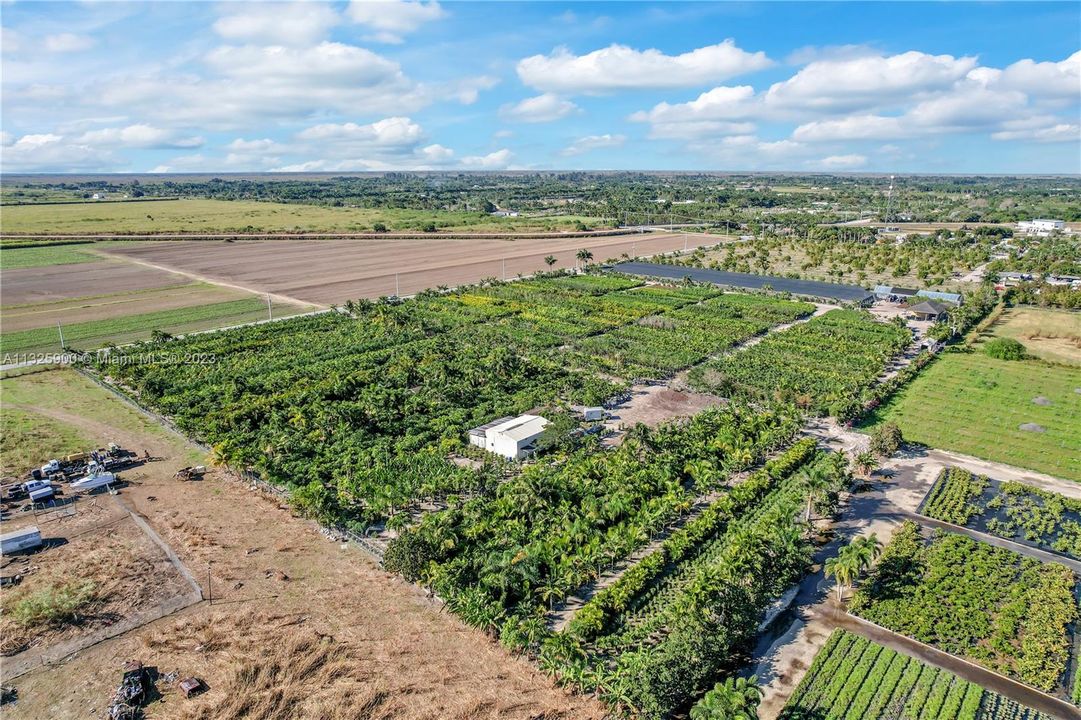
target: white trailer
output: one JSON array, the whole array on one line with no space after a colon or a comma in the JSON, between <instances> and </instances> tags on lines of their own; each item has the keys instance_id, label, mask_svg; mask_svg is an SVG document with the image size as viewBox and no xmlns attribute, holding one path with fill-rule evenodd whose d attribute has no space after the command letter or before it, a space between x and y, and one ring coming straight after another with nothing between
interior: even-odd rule
<instances>
[{"instance_id":1,"label":"white trailer","mask_svg":"<svg viewBox=\"0 0 1081 720\"><path fill-rule=\"evenodd\" d=\"M0 554L7 555L32 549L41 546L42 542L40 531L35 525L24 528L0 535Z\"/></svg>"}]
</instances>

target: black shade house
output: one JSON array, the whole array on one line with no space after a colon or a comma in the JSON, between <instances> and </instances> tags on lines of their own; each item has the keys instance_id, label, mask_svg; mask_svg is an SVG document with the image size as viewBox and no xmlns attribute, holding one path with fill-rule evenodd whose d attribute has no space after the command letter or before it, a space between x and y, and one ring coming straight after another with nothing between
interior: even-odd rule
<instances>
[{"instance_id":1,"label":"black shade house","mask_svg":"<svg viewBox=\"0 0 1081 720\"><path fill-rule=\"evenodd\" d=\"M611 269L622 273L650 277L681 280L688 277L694 281L735 288L759 290L764 289L833 302L869 305L875 300L872 292L858 286L753 274L634 261L615 264Z\"/></svg>"}]
</instances>

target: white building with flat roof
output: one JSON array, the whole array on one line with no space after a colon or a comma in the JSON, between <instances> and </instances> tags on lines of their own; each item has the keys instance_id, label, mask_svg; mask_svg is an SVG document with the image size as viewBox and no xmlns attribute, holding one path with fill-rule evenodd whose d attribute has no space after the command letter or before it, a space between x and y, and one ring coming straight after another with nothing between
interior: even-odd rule
<instances>
[{"instance_id":1,"label":"white building with flat roof","mask_svg":"<svg viewBox=\"0 0 1081 720\"><path fill-rule=\"evenodd\" d=\"M473 429L469 431L469 441L473 445L512 460L524 459L534 451L536 441L542 434L549 421L540 416L526 414L516 417L501 418Z\"/></svg>"},{"instance_id":2,"label":"white building with flat roof","mask_svg":"<svg viewBox=\"0 0 1081 720\"><path fill-rule=\"evenodd\" d=\"M1062 232L1067 230L1065 221L1052 219L1035 219L1028 221L1023 221L1018 223L1018 229L1027 234L1034 234L1040 236L1046 236L1053 232L1057 231Z\"/></svg>"}]
</instances>

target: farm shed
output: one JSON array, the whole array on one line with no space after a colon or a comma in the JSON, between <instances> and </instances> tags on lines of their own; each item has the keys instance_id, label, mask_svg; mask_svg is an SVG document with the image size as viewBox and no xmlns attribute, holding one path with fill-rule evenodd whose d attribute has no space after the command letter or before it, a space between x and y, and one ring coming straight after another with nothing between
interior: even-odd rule
<instances>
[{"instance_id":1,"label":"farm shed","mask_svg":"<svg viewBox=\"0 0 1081 720\"><path fill-rule=\"evenodd\" d=\"M920 290L915 294L921 298L926 298L930 300L946 302L959 306L962 302L962 296L957 293L951 293L938 291L924 290Z\"/></svg>"},{"instance_id":2,"label":"farm shed","mask_svg":"<svg viewBox=\"0 0 1081 720\"><path fill-rule=\"evenodd\" d=\"M905 299L913 297L917 295L919 291L913 289L889 286L881 285L876 285L873 292L877 300L887 300L891 298L900 299Z\"/></svg>"},{"instance_id":3,"label":"farm shed","mask_svg":"<svg viewBox=\"0 0 1081 720\"><path fill-rule=\"evenodd\" d=\"M34 525L24 528L0 535L0 554L4 555L36 548L42 544L41 534L39 528Z\"/></svg>"},{"instance_id":4,"label":"farm shed","mask_svg":"<svg viewBox=\"0 0 1081 720\"><path fill-rule=\"evenodd\" d=\"M933 300L929 300L918 304L910 308L910 312L919 320L932 321L943 319L946 315L948 308L943 304Z\"/></svg>"},{"instance_id":5,"label":"farm shed","mask_svg":"<svg viewBox=\"0 0 1081 720\"><path fill-rule=\"evenodd\" d=\"M823 282L690 267L642 262L624 262L612 266L612 271L633 275L678 280L689 278L693 281L746 290L768 290L829 301L869 306L874 300L874 295L862 287Z\"/></svg>"},{"instance_id":6,"label":"farm shed","mask_svg":"<svg viewBox=\"0 0 1081 720\"><path fill-rule=\"evenodd\" d=\"M545 418L534 415L523 415L512 418L502 418L469 431L469 437L471 444L512 460L521 459L527 456L533 451L535 442L543 432L548 423Z\"/></svg>"}]
</instances>

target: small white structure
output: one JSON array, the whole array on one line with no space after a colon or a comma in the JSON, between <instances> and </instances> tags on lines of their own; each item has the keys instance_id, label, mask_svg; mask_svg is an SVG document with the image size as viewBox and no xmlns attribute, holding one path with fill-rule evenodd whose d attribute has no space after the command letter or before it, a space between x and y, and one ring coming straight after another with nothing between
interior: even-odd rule
<instances>
[{"instance_id":1,"label":"small white structure","mask_svg":"<svg viewBox=\"0 0 1081 720\"><path fill-rule=\"evenodd\" d=\"M1038 236L1046 236L1053 232L1057 231L1061 232L1066 230L1066 225L1065 221L1052 219L1034 219L1029 221L1023 221L1018 223L1018 229L1027 234L1034 234Z\"/></svg>"},{"instance_id":2,"label":"small white structure","mask_svg":"<svg viewBox=\"0 0 1081 720\"><path fill-rule=\"evenodd\" d=\"M522 459L533 452L535 443L543 432L549 421L542 417L528 414L515 417L502 418L469 431L469 440L471 444L512 460Z\"/></svg>"},{"instance_id":3,"label":"small white structure","mask_svg":"<svg viewBox=\"0 0 1081 720\"><path fill-rule=\"evenodd\" d=\"M589 407L585 407L581 409L581 415L583 420L588 421L602 421L605 417L605 411L603 407L597 406L591 406Z\"/></svg>"},{"instance_id":4,"label":"small white structure","mask_svg":"<svg viewBox=\"0 0 1081 720\"><path fill-rule=\"evenodd\" d=\"M41 545L42 541L39 528L34 525L24 528L0 535L0 554L7 555L13 553L32 549Z\"/></svg>"}]
</instances>

